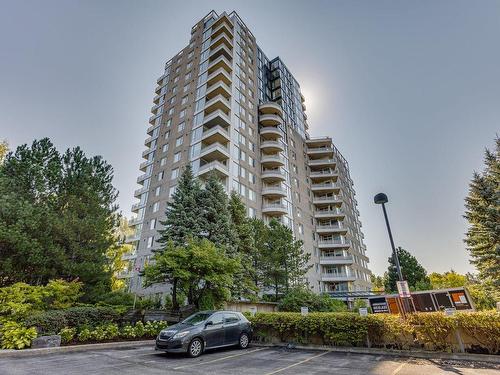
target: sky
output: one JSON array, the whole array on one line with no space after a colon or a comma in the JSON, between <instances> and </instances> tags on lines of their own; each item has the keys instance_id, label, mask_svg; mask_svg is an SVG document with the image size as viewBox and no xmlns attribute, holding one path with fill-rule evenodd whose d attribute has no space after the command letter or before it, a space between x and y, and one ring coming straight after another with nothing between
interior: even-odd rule
<instances>
[{"instance_id":1,"label":"sky","mask_svg":"<svg viewBox=\"0 0 500 375\"><path fill-rule=\"evenodd\" d=\"M38 138L49 137L60 150L80 145L88 155L101 154L115 169L114 183L120 193L118 202L124 214L129 216L144 146L156 80L162 73L164 63L188 43L192 25L213 9L219 12L236 10L256 37L257 42L269 58L280 56L299 82L305 96L311 136L329 135L347 159L355 186L371 270L378 275L384 273L391 250L380 206L373 204L373 195L384 191L390 199L387 207L396 245L411 251L429 272L444 272L452 268L458 272L473 272L463 240L467 225L462 216L470 179L474 170L482 170L484 148L492 146L500 128L500 1L423 0L415 1L256 1L71 1L0 0L0 139L7 139L13 148Z\"/></svg>"}]
</instances>

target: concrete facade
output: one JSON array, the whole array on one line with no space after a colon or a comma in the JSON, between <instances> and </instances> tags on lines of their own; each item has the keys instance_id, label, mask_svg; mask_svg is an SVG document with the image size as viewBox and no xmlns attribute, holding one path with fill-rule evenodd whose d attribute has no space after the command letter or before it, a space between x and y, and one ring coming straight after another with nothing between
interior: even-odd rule
<instances>
[{"instance_id":1,"label":"concrete facade","mask_svg":"<svg viewBox=\"0 0 500 375\"><path fill-rule=\"evenodd\" d=\"M158 78L143 156L145 160L140 166L141 174L137 180L140 186L134 193L139 201L131 207L135 215L131 222L136 233L126 240L134 245L133 253L124 255L130 266L120 274L132 291L142 294L164 293L167 287L159 285L143 290L138 270L142 269L159 246L156 242L168 201L175 189L176 181L184 166L190 163L196 175L203 180L210 171L215 170L228 192L235 189L247 206L249 216L261 218L265 221L276 218L293 230L295 236L303 241L305 251L310 253L312 267L306 275L315 292L370 290L370 274L353 185L347 162L328 137L313 138L309 137L305 103L299 84L279 58L268 59L256 43L254 36L235 12L218 14L212 11L192 27L189 44L165 64L165 72Z\"/></svg>"}]
</instances>

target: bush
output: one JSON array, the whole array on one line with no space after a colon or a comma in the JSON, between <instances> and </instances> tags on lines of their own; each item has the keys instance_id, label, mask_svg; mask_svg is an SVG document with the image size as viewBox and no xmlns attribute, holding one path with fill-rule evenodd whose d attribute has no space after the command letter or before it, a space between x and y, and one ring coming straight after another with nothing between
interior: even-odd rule
<instances>
[{"instance_id":1,"label":"bush","mask_svg":"<svg viewBox=\"0 0 500 375\"><path fill-rule=\"evenodd\" d=\"M293 288L281 299L279 306L280 311L295 312L300 312L302 307L308 307L310 312L347 312L347 306L342 301L334 299L327 295L319 295L312 292L311 290L303 288Z\"/></svg>"},{"instance_id":2,"label":"bush","mask_svg":"<svg viewBox=\"0 0 500 375\"><path fill-rule=\"evenodd\" d=\"M58 333L61 337L61 341L64 345L65 344L72 342L77 332L76 328L73 328L65 327Z\"/></svg>"},{"instance_id":3,"label":"bush","mask_svg":"<svg viewBox=\"0 0 500 375\"><path fill-rule=\"evenodd\" d=\"M31 345L32 340L36 338L37 334L36 329L32 327L28 328L18 323L12 321L8 321L3 324L0 328L0 332L1 344L2 349L22 349Z\"/></svg>"},{"instance_id":4,"label":"bush","mask_svg":"<svg viewBox=\"0 0 500 375\"><path fill-rule=\"evenodd\" d=\"M64 310L52 310L33 314L33 315L25 320L25 324L28 326L35 326L39 333L48 334L55 334L66 327L80 327L86 325L93 327L95 327L107 322L114 322L118 321L120 317L112 308L106 307L74 307Z\"/></svg>"},{"instance_id":5,"label":"bush","mask_svg":"<svg viewBox=\"0 0 500 375\"><path fill-rule=\"evenodd\" d=\"M123 326L120 333L120 336L124 338L137 338L135 329L132 325L128 324L124 326Z\"/></svg>"},{"instance_id":6,"label":"bush","mask_svg":"<svg viewBox=\"0 0 500 375\"><path fill-rule=\"evenodd\" d=\"M469 313L457 313L454 318L458 327L469 336L475 339L480 346L485 349L491 354L495 354L500 352L500 313L493 310L491 311L485 311L477 312L473 314Z\"/></svg>"},{"instance_id":7,"label":"bush","mask_svg":"<svg viewBox=\"0 0 500 375\"><path fill-rule=\"evenodd\" d=\"M145 335L149 337L156 337L162 329L165 329L168 325L168 323L164 321L148 321L144 326Z\"/></svg>"}]
</instances>

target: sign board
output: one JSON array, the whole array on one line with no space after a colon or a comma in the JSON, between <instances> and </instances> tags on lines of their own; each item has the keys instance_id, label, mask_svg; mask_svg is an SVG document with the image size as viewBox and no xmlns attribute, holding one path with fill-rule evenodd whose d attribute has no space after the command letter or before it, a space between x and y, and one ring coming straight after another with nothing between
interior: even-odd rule
<instances>
[{"instance_id":1,"label":"sign board","mask_svg":"<svg viewBox=\"0 0 500 375\"><path fill-rule=\"evenodd\" d=\"M444 311L445 315L450 316L455 314L456 310L455 308L445 308Z\"/></svg>"},{"instance_id":2,"label":"sign board","mask_svg":"<svg viewBox=\"0 0 500 375\"><path fill-rule=\"evenodd\" d=\"M369 300L373 313L389 313L389 308L385 297L374 297L369 299Z\"/></svg>"},{"instance_id":3,"label":"sign board","mask_svg":"<svg viewBox=\"0 0 500 375\"><path fill-rule=\"evenodd\" d=\"M400 297L404 298L407 297L411 297L411 295L409 287L407 281L403 281L397 281L397 286L398 292Z\"/></svg>"},{"instance_id":4,"label":"sign board","mask_svg":"<svg viewBox=\"0 0 500 375\"><path fill-rule=\"evenodd\" d=\"M362 316L367 316L368 314L368 309L366 308L359 308L359 315Z\"/></svg>"},{"instance_id":5,"label":"sign board","mask_svg":"<svg viewBox=\"0 0 500 375\"><path fill-rule=\"evenodd\" d=\"M251 306L249 309L251 316L255 316L256 312L257 312L257 308L255 306Z\"/></svg>"},{"instance_id":6,"label":"sign board","mask_svg":"<svg viewBox=\"0 0 500 375\"><path fill-rule=\"evenodd\" d=\"M301 307L301 315L305 316L308 315L308 307Z\"/></svg>"}]
</instances>

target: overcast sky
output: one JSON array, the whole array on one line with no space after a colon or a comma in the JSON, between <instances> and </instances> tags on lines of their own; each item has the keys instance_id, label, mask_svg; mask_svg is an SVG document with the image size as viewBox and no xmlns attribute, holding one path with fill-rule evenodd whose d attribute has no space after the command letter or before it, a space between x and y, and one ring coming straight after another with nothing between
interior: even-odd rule
<instances>
[{"instance_id":1,"label":"overcast sky","mask_svg":"<svg viewBox=\"0 0 500 375\"><path fill-rule=\"evenodd\" d=\"M492 146L495 135L500 129L500 1L311 1L68 1L0 1L0 139L7 138L12 148L37 138L49 136L61 150L79 145L89 154L100 154L113 165L121 210L129 217L144 144L156 78L162 74L163 64L188 43L191 26L212 9L219 12L236 10L252 31L268 57L280 56L298 80L305 95L311 135L329 135L348 160L355 186L372 271L380 275L386 268L390 247L380 207L373 204L373 195L382 191L389 195L388 209L396 244L410 250L428 270L442 272L452 268L460 272L472 271L463 242L466 226L463 202L473 170L481 170L484 148Z\"/></svg>"}]
</instances>

